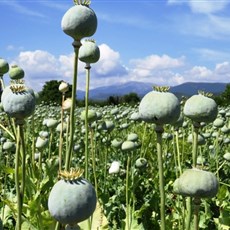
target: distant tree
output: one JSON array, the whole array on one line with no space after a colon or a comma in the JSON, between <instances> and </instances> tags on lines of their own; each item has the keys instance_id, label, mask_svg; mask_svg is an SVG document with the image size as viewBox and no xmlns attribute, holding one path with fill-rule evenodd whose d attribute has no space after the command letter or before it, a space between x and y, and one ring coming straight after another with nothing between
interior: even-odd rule
<instances>
[{"instance_id":1,"label":"distant tree","mask_svg":"<svg viewBox=\"0 0 230 230\"><path fill-rule=\"evenodd\" d=\"M215 100L218 105L225 106L230 105L230 84L227 84L225 90L226 91L223 91L220 95L215 97Z\"/></svg>"},{"instance_id":2,"label":"distant tree","mask_svg":"<svg viewBox=\"0 0 230 230\"><path fill-rule=\"evenodd\" d=\"M62 93L58 90L60 83L63 81L52 80L51 81L45 82L45 83L42 90L39 94L39 101L43 101L46 104L54 103L61 104L62 97ZM68 92L66 93L66 97L71 97L71 91L72 86L70 84Z\"/></svg>"},{"instance_id":3,"label":"distant tree","mask_svg":"<svg viewBox=\"0 0 230 230\"><path fill-rule=\"evenodd\" d=\"M122 97L122 103L127 103L131 105L133 105L137 104L140 100L139 96L135 93L134 92L130 92L132 93L127 94Z\"/></svg>"},{"instance_id":4,"label":"distant tree","mask_svg":"<svg viewBox=\"0 0 230 230\"><path fill-rule=\"evenodd\" d=\"M118 105L120 102L120 97L118 96L109 96L109 98L107 100L107 104L110 105Z\"/></svg>"}]
</instances>

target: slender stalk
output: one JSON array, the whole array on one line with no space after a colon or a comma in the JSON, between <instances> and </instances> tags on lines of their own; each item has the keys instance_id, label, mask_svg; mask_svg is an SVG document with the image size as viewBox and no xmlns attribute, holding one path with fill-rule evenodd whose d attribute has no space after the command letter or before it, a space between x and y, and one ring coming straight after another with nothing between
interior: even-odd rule
<instances>
[{"instance_id":1,"label":"slender stalk","mask_svg":"<svg viewBox=\"0 0 230 230\"><path fill-rule=\"evenodd\" d=\"M193 127L193 142L192 155L193 163L193 167L196 167L197 162L197 158L198 142L198 134L199 124L195 124L194 122Z\"/></svg>"},{"instance_id":2,"label":"slender stalk","mask_svg":"<svg viewBox=\"0 0 230 230\"><path fill-rule=\"evenodd\" d=\"M162 134L164 130L162 126L156 126L155 130L157 137L157 151L158 163L159 181L160 199L160 207L161 225L161 230L165 230L166 229L165 218L165 199L164 182L164 176L163 171L164 171L163 167L162 150Z\"/></svg>"},{"instance_id":3,"label":"slender stalk","mask_svg":"<svg viewBox=\"0 0 230 230\"><path fill-rule=\"evenodd\" d=\"M4 90L5 86L3 78L3 75L0 75L0 85L2 92Z\"/></svg>"},{"instance_id":4,"label":"slender stalk","mask_svg":"<svg viewBox=\"0 0 230 230\"><path fill-rule=\"evenodd\" d=\"M128 155L126 170L126 221L125 230L130 230L130 209L129 194L129 174L130 160L130 156Z\"/></svg>"},{"instance_id":5,"label":"slender stalk","mask_svg":"<svg viewBox=\"0 0 230 230\"><path fill-rule=\"evenodd\" d=\"M179 137L178 130L175 131L176 138L174 139L176 139L176 143L177 157L178 166L180 175L182 174L181 160L180 155L181 155L180 151L179 142Z\"/></svg>"},{"instance_id":6,"label":"slender stalk","mask_svg":"<svg viewBox=\"0 0 230 230\"><path fill-rule=\"evenodd\" d=\"M0 123L0 128L2 129L10 135L12 139L15 139L15 136L6 128Z\"/></svg>"},{"instance_id":7,"label":"slender stalk","mask_svg":"<svg viewBox=\"0 0 230 230\"><path fill-rule=\"evenodd\" d=\"M61 128L59 138L59 172L62 168L62 158L63 142L63 122L64 112L62 107L61 108ZM63 104L65 97L65 93L63 93L62 96L62 106Z\"/></svg>"},{"instance_id":8,"label":"slender stalk","mask_svg":"<svg viewBox=\"0 0 230 230\"><path fill-rule=\"evenodd\" d=\"M193 167L196 167L197 162L197 158L198 142L198 137L199 123L195 123L194 121L193 126L193 138L192 157L192 161ZM192 217L192 199L193 198L189 197L187 199L187 211L186 226L186 230L188 230L190 229L190 225Z\"/></svg>"},{"instance_id":9,"label":"slender stalk","mask_svg":"<svg viewBox=\"0 0 230 230\"><path fill-rule=\"evenodd\" d=\"M48 153L48 159L52 158L51 157L52 146L53 138L53 130L54 129L50 128L50 135L49 142L49 146L48 150L49 148Z\"/></svg>"},{"instance_id":10,"label":"slender stalk","mask_svg":"<svg viewBox=\"0 0 230 230\"><path fill-rule=\"evenodd\" d=\"M24 136L24 128L23 124L20 124L19 127L20 133L21 149L22 165L22 177L21 188L22 204L23 204L24 193L25 189L25 184L26 168L26 152Z\"/></svg>"},{"instance_id":11,"label":"slender stalk","mask_svg":"<svg viewBox=\"0 0 230 230\"><path fill-rule=\"evenodd\" d=\"M16 226L16 230L21 230L22 218L22 206L23 202L22 189L20 186L20 174L19 170L20 166L20 157L21 139L20 137L21 133L21 129L20 125L17 125L17 129L16 144L15 167L15 184L16 188L17 206L17 217ZM23 159L22 162L24 161Z\"/></svg>"},{"instance_id":12,"label":"slender stalk","mask_svg":"<svg viewBox=\"0 0 230 230\"><path fill-rule=\"evenodd\" d=\"M96 165L95 150L93 140L93 135L94 137L93 130L94 129L90 128L90 135L91 133L90 137L91 143L92 159L92 164L94 179L94 185L96 193L97 196L98 194L98 186L97 182L96 169Z\"/></svg>"},{"instance_id":13,"label":"slender stalk","mask_svg":"<svg viewBox=\"0 0 230 230\"><path fill-rule=\"evenodd\" d=\"M186 204L187 211L186 224L186 230L190 230L190 227L192 215L192 199L191 197L187 197Z\"/></svg>"},{"instance_id":14,"label":"slender stalk","mask_svg":"<svg viewBox=\"0 0 230 230\"><path fill-rule=\"evenodd\" d=\"M77 79L78 65L78 61L79 49L81 45L81 42L79 41L74 41L73 44L75 54L74 61L74 71L73 75L72 92L72 103L70 113L70 128L69 139L69 143L66 156L65 166L65 170L69 170L70 166L70 161L73 149L73 143L75 127L75 111L76 101L77 83Z\"/></svg>"},{"instance_id":15,"label":"slender stalk","mask_svg":"<svg viewBox=\"0 0 230 230\"><path fill-rule=\"evenodd\" d=\"M88 117L88 109L89 95L89 91L90 73L90 68L91 68L90 64L86 64L85 68L86 70L86 81L85 98L85 178L88 179L88 174L89 156L89 147L88 134L89 130Z\"/></svg>"},{"instance_id":16,"label":"slender stalk","mask_svg":"<svg viewBox=\"0 0 230 230\"><path fill-rule=\"evenodd\" d=\"M199 230L199 210L201 201L200 198L194 198L194 230Z\"/></svg>"}]
</instances>

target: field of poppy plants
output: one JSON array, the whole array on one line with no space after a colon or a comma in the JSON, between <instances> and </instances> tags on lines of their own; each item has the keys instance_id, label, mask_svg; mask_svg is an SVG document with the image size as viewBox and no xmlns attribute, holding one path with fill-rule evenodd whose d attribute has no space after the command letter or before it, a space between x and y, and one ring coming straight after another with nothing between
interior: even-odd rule
<instances>
[{"instance_id":1,"label":"field of poppy plants","mask_svg":"<svg viewBox=\"0 0 230 230\"><path fill-rule=\"evenodd\" d=\"M230 107L218 107L211 94L201 91L191 97L179 99L170 92L170 87L154 86L152 91L146 94L138 104L133 106L122 104L115 106L93 107L88 105L91 65L100 59L100 50L93 39L81 40L93 35L97 28L97 18L95 12L89 7L90 1L75 1L75 5L68 10L62 18L61 26L65 34L73 38L74 60L71 98L65 97L70 85L63 81L58 87L62 97L61 106L57 104L38 102L39 95L26 85L23 69L16 65L10 67L6 60L0 57L0 77L2 92L1 100L0 137L0 230L58 230L103 229L148 230L152 229L169 230L211 229L230 230L230 124ZM78 64L79 59L85 63L86 82L85 107L76 107ZM3 77L7 73L11 79L10 85L5 86Z\"/></svg>"}]
</instances>

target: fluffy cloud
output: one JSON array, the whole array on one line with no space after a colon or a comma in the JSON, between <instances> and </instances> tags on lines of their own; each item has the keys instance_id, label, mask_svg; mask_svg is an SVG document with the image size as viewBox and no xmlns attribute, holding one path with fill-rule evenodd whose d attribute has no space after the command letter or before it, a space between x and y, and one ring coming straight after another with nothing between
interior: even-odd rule
<instances>
[{"instance_id":1,"label":"fluffy cloud","mask_svg":"<svg viewBox=\"0 0 230 230\"><path fill-rule=\"evenodd\" d=\"M196 13L203 13L207 14L214 13L218 12L224 9L229 4L229 0L213 1L202 1L204 0L199 1L189 0L188 3L192 11Z\"/></svg>"},{"instance_id":2,"label":"fluffy cloud","mask_svg":"<svg viewBox=\"0 0 230 230\"><path fill-rule=\"evenodd\" d=\"M163 54L165 55L160 56L156 55L150 55L143 59L134 59L129 62L137 68L149 70L162 69L167 69L180 67L184 65L184 57L182 57L178 59L169 57L170 56Z\"/></svg>"},{"instance_id":3,"label":"fluffy cloud","mask_svg":"<svg viewBox=\"0 0 230 230\"><path fill-rule=\"evenodd\" d=\"M47 51L39 50L29 51L20 52L18 56L10 65L16 64L23 68L26 74L25 80L27 81L28 85L32 86L35 90L40 91L45 82L51 80L64 80L70 83L72 82L73 70L74 62L73 64L74 57L74 53L66 55L61 55L57 57ZM114 82L118 78L128 74L126 67L120 63L120 57L119 53L114 51L107 44L103 44L99 46L101 55L99 60L97 64L92 64L91 73L91 80L94 87ZM85 80L85 64L79 61L78 66L78 87L84 90Z\"/></svg>"},{"instance_id":4,"label":"fluffy cloud","mask_svg":"<svg viewBox=\"0 0 230 230\"><path fill-rule=\"evenodd\" d=\"M191 0L168 0L168 4L189 4L187 5L191 8L192 12L196 13L200 13L209 14L218 12L224 10L226 7L230 2L229 0L213 1L195 0L197 1Z\"/></svg>"},{"instance_id":5,"label":"fluffy cloud","mask_svg":"<svg viewBox=\"0 0 230 230\"><path fill-rule=\"evenodd\" d=\"M187 63L185 63L185 57L174 58L167 55L158 56L154 54L141 59L136 59L130 60L129 66L124 66L120 61L120 54L112 49L107 44L103 44L99 46L101 54L100 60L92 66L90 74L90 88L91 88L133 81L151 82L152 84L165 85L177 85L189 81L227 82L230 78L230 62L222 62L217 64L213 70L203 66L195 66L188 69ZM74 53L64 55L60 55L57 57L46 51L37 50L33 51L29 51L21 52L15 60L11 64L16 64L20 66L24 69L26 74L25 79L27 84L37 91L40 91L45 82L52 80L63 80L72 83ZM85 64L82 62L78 62L78 89L85 89Z\"/></svg>"}]
</instances>

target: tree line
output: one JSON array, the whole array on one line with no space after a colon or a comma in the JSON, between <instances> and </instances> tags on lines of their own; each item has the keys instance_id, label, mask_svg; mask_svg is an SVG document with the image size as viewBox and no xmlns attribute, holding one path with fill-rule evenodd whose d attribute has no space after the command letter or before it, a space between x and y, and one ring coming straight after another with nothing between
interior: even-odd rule
<instances>
[{"instance_id":1,"label":"tree line","mask_svg":"<svg viewBox=\"0 0 230 230\"><path fill-rule=\"evenodd\" d=\"M41 92L39 92L39 101L43 101L43 103L47 104L52 103L61 104L62 99L62 95L59 91L58 89L61 82L62 81L52 80L47 82L46 82L43 87ZM135 92L132 92L122 96L112 95L107 98L107 99L103 100L91 99L89 100L89 104L94 106L95 105L99 106L112 105L116 105L124 103L131 105L134 105L138 103L141 99ZM224 91L219 95L215 95L214 98L217 104L221 106L225 106L230 105L230 84L227 84L226 87L225 91ZM66 93L66 97L71 97L72 87L72 85L69 85L69 89ZM78 106L84 106L85 104L84 98L83 100L78 100L77 98L77 102Z\"/></svg>"},{"instance_id":2,"label":"tree line","mask_svg":"<svg viewBox=\"0 0 230 230\"><path fill-rule=\"evenodd\" d=\"M43 102L44 104L48 104L52 103L61 104L62 99L62 95L59 90L58 88L62 81L52 80L51 81L45 82L41 92L38 93L38 100ZM140 100L140 98L136 93L132 92L130 93L122 96L112 95L108 97L108 98L104 100L90 99L89 101L89 105L105 106L106 105L116 105L124 103L126 103L130 105L134 105L138 103ZM69 85L69 89L65 94L65 98L71 97L72 89L72 85ZM80 106L84 106L85 104L85 99L81 100L77 99L77 105Z\"/></svg>"}]
</instances>

